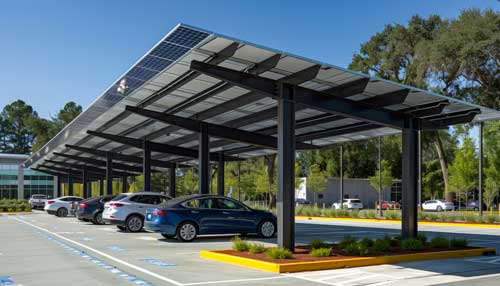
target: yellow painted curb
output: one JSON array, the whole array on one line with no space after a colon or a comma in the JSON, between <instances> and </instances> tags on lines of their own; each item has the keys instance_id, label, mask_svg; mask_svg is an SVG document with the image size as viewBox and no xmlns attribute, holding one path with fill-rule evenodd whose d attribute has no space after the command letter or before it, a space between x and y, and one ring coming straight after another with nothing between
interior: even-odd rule
<instances>
[{"instance_id":1,"label":"yellow painted curb","mask_svg":"<svg viewBox=\"0 0 500 286\"><path fill-rule=\"evenodd\" d=\"M400 224L402 220L380 219L353 218L341 218L327 217L305 216L295 216L295 218L303 219L316 220L348 221L357 222L364 222L387 223L393 223ZM484 228L500 228L500 224L478 224L464 223L442 222L418 221L418 224L423 225L445 226L458 227Z\"/></svg>"},{"instance_id":2,"label":"yellow painted curb","mask_svg":"<svg viewBox=\"0 0 500 286\"><path fill-rule=\"evenodd\" d=\"M16 214L20 214L33 213L30 211L22 211L18 212L0 212L0 215L3 215L1 214L5 215Z\"/></svg>"},{"instance_id":3,"label":"yellow painted curb","mask_svg":"<svg viewBox=\"0 0 500 286\"><path fill-rule=\"evenodd\" d=\"M240 257L215 251L200 251L200 257L207 259L223 262L265 271L277 273L286 273L321 270L346 268L377 265L416 261L439 259L445 259L478 256L496 252L495 248L478 248L474 249L460 250L406 254L389 256L367 257L348 258L342 259L304 262L282 263L277 263L267 262L249 258Z\"/></svg>"}]
</instances>

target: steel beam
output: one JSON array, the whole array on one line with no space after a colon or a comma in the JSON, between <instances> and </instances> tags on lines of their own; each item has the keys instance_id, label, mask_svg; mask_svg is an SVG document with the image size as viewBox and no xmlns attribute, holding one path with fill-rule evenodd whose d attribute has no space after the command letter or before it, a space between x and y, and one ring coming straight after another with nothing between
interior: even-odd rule
<instances>
[{"instance_id":1,"label":"steel beam","mask_svg":"<svg viewBox=\"0 0 500 286\"><path fill-rule=\"evenodd\" d=\"M413 116L418 117L422 117L440 114L447 105L449 105L449 101L447 100L438 100L440 101L436 101L415 106L398 110L398 111L410 114Z\"/></svg>"},{"instance_id":2,"label":"steel beam","mask_svg":"<svg viewBox=\"0 0 500 286\"><path fill-rule=\"evenodd\" d=\"M225 169L225 163L222 155L219 158L217 170L217 194L221 196L224 196L225 172L224 167Z\"/></svg>"},{"instance_id":3,"label":"steel beam","mask_svg":"<svg viewBox=\"0 0 500 286\"><path fill-rule=\"evenodd\" d=\"M169 196L173 198L176 197L176 171L175 164L172 165L174 166L169 169Z\"/></svg>"},{"instance_id":4,"label":"steel beam","mask_svg":"<svg viewBox=\"0 0 500 286\"><path fill-rule=\"evenodd\" d=\"M89 197L88 190L88 171L86 167L85 166L82 170L82 176L83 192L83 196L84 198L88 198Z\"/></svg>"},{"instance_id":5,"label":"steel beam","mask_svg":"<svg viewBox=\"0 0 500 286\"><path fill-rule=\"evenodd\" d=\"M152 152L153 151L181 156L185 157L196 158L198 157L198 151L194 149L176 146L167 144L152 142L148 141ZM130 146L141 149L143 148L143 140L134 138L116 135L88 130L87 133L91 135L99 137L113 141ZM209 153L209 159L212 161L218 161L219 154L215 153ZM225 156L225 161L234 161L241 160L237 158L229 156Z\"/></svg>"},{"instance_id":6,"label":"steel beam","mask_svg":"<svg viewBox=\"0 0 500 286\"><path fill-rule=\"evenodd\" d=\"M45 159L44 161L52 164L56 164L65 167L69 167L76 170L81 171L85 168L91 173L95 174L99 176L104 176L106 171L105 169L81 164L69 163L68 162ZM114 174L117 176L130 175L130 173L122 172L116 172L115 170Z\"/></svg>"},{"instance_id":7,"label":"steel beam","mask_svg":"<svg viewBox=\"0 0 500 286\"><path fill-rule=\"evenodd\" d=\"M417 188L418 192L417 203L421 211L422 209L422 131L419 130L417 135L418 137L418 160L417 164L418 164L417 170L418 182Z\"/></svg>"},{"instance_id":8,"label":"steel beam","mask_svg":"<svg viewBox=\"0 0 500 286\"><path fill-rule=\"evenodd\" d=\"M346 134L381 128L382 126L375 124L363 122L355 123L347 125L340 126L318 131L315 131L298 135L297 136L297 141L306 141L336 136Z\"/></svg>"},{"instance_id":9,"label":"steel beam","mask_svg":"<svg viewBox=\"0 0 500 286\"><path fill-rule=\"evenodd\" d=\"M344 192L343 171L343 145L340 145L339 164L339 179L340 187L339 185L340 193L340 198L339 200L341 208L342 208L343 204Z\"/></svg>"},{"instance_id":10,"label":"steel beam","mask_svg":"<svg viewBox=\"0 0 500 286\"><path fill-rule=\"evenodd\" d=\"M209 194L210 178L210 172L209 149L209 137L207 133L204 129L204 126L202 126L202 130L199 134L199 148L198 152L199 156L198 161L199 167L198 165L199 177L199 194Z\"/></svg>"},{"instance_id":11,"label":"steel beam","mask_svg":"<svg viewBox=\"0 0 500 286\"><path fill-rule=\"evenodd\" d=\"M68 175L68 194L69 196L73 196L73 177L71 169L68 169L67 173Z\"/></svg>"},{"instance_id":12,"label":"steel beam","mask_svg":"<svg viewBox=\"0 0 500 286\"><path fill-rule=\"evenodd\" d=\"M99 180L99 193L102 197L105 194L104 189L104 181L101 177Z\"/></svg>"},{"instance_id":13,"label":"steel beam","mask_svg":"<svg viewBox=\"0 0 500 286\"><path fill-rule=\"evenodd\" d=\"M113 160L118 161L129 162L133 163L142 164L142 158L137 156L132 156L114 152L106 151L93 148L89 148L72 145L66 144L65 147L71 149L90 154L94 155L99 157L106 158L107 154L111 154ZM165 168L170 168L174 165L170 162L151 159L151 166Z\"/></svg>"},{"instance_id":14,"label":"steel beam","mask_svg":"<svg viewBox=\"0 0 500 286\"><path fill-rule=\"evenodd\" d=\"M107 154L106 159L106 173L105 171L106 179L106 194L108 195L112 195L113 193L112 187L113 179L113 170L112 165L113 163L111 154Z\"/></svg>"},{"instance_id":15,"label":"steel beam","mask_svg":"<svg viewBox=\"0 0 500 286\"><path fill-rule=\"evenodd\" d=\"M122 193L126 193L128 192L127 177L128 176L122 176Z\"/></svg>"},{"instance_id":16,"label":"steel beam","mask_svg":"<svg viewBox=\"0 0 500 286\"><path fill-rule=\"evenodd\" d=\"M288 84L281 84L279 92L280 96L278 100L278 194L277 198L278 224L278 238L277 236L278 247L282 247L293 251L295 246L295 239L294 228L295 222L294 215L294 203L295 189L294 185L295 167L295 109L294 101L296 87Z\"/></svg>"},{"instance_id":17,"label":"steel beam","mask_svg":"<svg viewBox=\"0 0 500 286\"><path fill-rule=\"evenodd\" d=\"M428 129L432 130L433 126L439 128L444 128L450 125L454 125L459 124L468 123L472 121L476 115L481 113L481 109L477 108L470 109L454 112L444 114L440 114L427 117L425 117L425 122L421 122L423 123L422 129Z\"/></svg>"},{"instance_id":18,"label":"steel beam","mask_svg":"<svg viewBox=\"0 0 500 286\"><path fill-rule=\"evenodd\" d=\"M61 197L61 185L63 176L59 175L55 175L57 176L56 193L57 197Z\"/></svg>"},{"instance_id":19,"label":"steel beam","mask_svg":"<svg viewBox=\"0 0 500 286\"><path fill-rule=\"evenodd\" d=\"M151 191L151 167L150 163L151 157L151 145L149 141L143 140L143 146L142 144L143 150L143 176L144 182L143 187L144 185L144 191L148 191L147 192Z\"/></svg>"},{"instance_id":20,"label":"steel beam","mask_svg":"<svg viewBox=\"0 0 500 286\"><path fill-rule=\"evenodd\" d=\"M211 136L222 138L237 142L242 142L263 147L277 149L277 141L276 137L269 136L253 132L242 130L221 125L204 122L192 119L145 109L138 108L133 106L126 106L126 110L140 115L173 125L177 126L184 129L199 133L202 125L205 126L207 134ZM313 145L300 142L296 142L297 149L314 149L319 147Z\"/></svg>"},{"instance_id":21,"label":"steel beam","mask_svg":"<svg viewBox=\"0 0 500 286\"><path fill-rule=\"evenodd\" d=\"M298 86L295 89L294 101L298 104L302 104L308 107L330 113L340 114L349 117L385 126L399 129L403 128L404 120L404 115L393 111L381 109L374 109L368 105L333 94L328 94ZM227 68L216 66L193 60L191 63L191 69L255 92L277 99L281 96L276 93L278 81L253 75Z\"/></svg>"},{"instance_id":22,"label":"steel beam","mask_svg":"<svg viewBox=\"0 0 500 286\"><path fill-rule=\"evenodd\" d=\"M75 155L71 155L57 152L55 152L52 154L63 157L77 161L97 166L103 166L107 163L106 162L105 160L101 160L85 157ZM135 166L128 165L119 163L113 162L112 167L113 169L117 169L126 171L137 172L141 172L142 168Z\"/></svg>"},{"instance_id":23,"label":"steel beam","mask_svg":"<svg viewBox=\"0 0 500 286\"><path fill-rule=\"evenodd\" d=\"M417 135L418 124L413 120L405 120L405 127L402 132L402 144L403 148L402 161L402 236L404 239L417 237L418 232L417 211L417 164L418 160L417 156L418 152L418 133Z\"/></svg>"}]
</instances>

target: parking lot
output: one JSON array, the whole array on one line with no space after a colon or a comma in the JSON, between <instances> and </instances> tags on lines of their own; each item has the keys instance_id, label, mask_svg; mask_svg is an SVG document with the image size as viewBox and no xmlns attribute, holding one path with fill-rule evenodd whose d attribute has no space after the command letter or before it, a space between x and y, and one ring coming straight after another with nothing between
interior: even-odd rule
<instances>
[{"instance_id":1,"label":"parking lot","mask_svg":"<svg viewBox=\"0 0 500 286\"><path fill-rule=\"evenodd\" d=\"M191 243L183 243L169 239L163 239L160 235L146 232L134 233L121 232L116 227L108 225L99 226L77 220L73 217L60 218L38 211L33 214L0 216L0 228L2 232L0 244L0 276L7 276L17 285L143 285L399 285L403 279L406 285L497 285L500 271L500 258L496 256L406 263L399 264L279 275L203 259L199 258L198 251L204 249L224 249L230 247L230 237L224 236L203 237ZM296 224L297 243L307 243L314 238L329 241L337 241L348 235L363 237L380 237L386 234L397 234L399 225L387 223L361 223L330 221L312 221L301 219ZM420 226L429 238L436 235L468 238L471 244L500 248L500 229L432 226ZM250 236L248 240L258 240L273 244L274 240L264 240Z\"/></svg>"}]
</instances>

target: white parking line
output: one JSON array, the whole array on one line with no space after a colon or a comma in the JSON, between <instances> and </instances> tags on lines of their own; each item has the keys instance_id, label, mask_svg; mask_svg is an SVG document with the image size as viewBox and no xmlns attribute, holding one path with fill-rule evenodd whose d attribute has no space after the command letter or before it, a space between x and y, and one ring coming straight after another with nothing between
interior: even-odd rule
<instances>
[{"instance_id":1,"label":"white parking line","mask_svg":"<svg viewBox=\"0 0 500 286\"><path fill-rule=\"evenodd\" d=\"M56 233L22 220L17 218L13 218L20 222L48 233L59 238L67 241L73 244L91 251L99 255L107 258L121 264L155 278L164 281L178 286L182 286L183 284L154 272L148 270L143 268L127 262L115 257L95 249L91 247L86 245L70 239Z\"/></svg>"},{"instance_id":2,"label":"white parking line","mask_svg":"<svg viewBox=\"0 0 500 286\"><path fill-rule=\"evenodd\" d=\"M214 284L222 284L233 283L254 281L271 280L275 279L286 278L286 276L282 275L281 276L277 276L258 278L239 279L231 280L224 280L214 281L202 282L188 283L182 284L185 286L199 285Z\"/></svg>"}]
</instances>

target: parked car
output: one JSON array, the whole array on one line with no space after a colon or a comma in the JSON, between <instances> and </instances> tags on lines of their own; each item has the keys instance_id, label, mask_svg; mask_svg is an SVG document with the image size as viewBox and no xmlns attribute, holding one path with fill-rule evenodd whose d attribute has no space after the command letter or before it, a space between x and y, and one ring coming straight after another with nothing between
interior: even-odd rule
<instances>
[{"instance_id":1,"label":"parked car","mask_svg":"<svg viewBox=\"0 0 500 286\"><path fill-rule=\"evenodd\" d=\"M116 225L119 230L126 230L130 232L138 232L142 230L144 225L144 218L146 214L146 209L166 202L170 199L170 197L162 194L151 192L139 192L135 193L125 193L118 195L109 202L105 203L102 217L104 222Z\"/></svg>"},{"instance_id":2,"label":"parked car","mask_svg":"<svg viewBox=\"0 0 500 286\"><path fill-rule=\"evenodd\" d=\"M83 200L79 202L76 213L76 217L81 220L91 221L93 224L100 224L98 225L105 224L103 220L102 215L104 208L104 204L112 200L112 199L117 196L113 195L106 195L102 196L94 197L87 199Z\"/></svg>"},{"instance_id":3,"label":"parked car","mask_svg":"<svg viewBox=\"0 0 500 286\"><path fill-rule=\"evenodd\" d=\"M310 205L310 202L308 200L299 198L300 199L296 199L295 202L296 206L303 205Z\"/></svg>"},{"instance_id":4,"label":"parked car","mask_svg":"<svg viewBox=\"0 0 500 286\"><path fill-rule=\"evenodd\" d=\"M83 198L74 196L63 196L65 197L61 197L46 201L44 208L45 211L50 214L54 214L57 216L61 217L65 217L72 213L75 204L82 200L83 200Z\"/></svg>"},{"instance_id":5,"label":"parked car","mask_svg":"<svg viewBox=\"0 0 500 286\"><path fill-rule=\"evenodd\" d=\"M401 207L399 203L395 201L382 201L379 207L383 210L398 209Z\"/></svg>"},{"instance_id":6,"label":"parked car","mask_svg":"<svg viewBox=\"0 0 500 286\"><path fill-rule=\"evenodd\" d=\"M422 205L422 209L425 211L435 211L439 212L444 211L448 211L455 210L455 206L452 202L448 202L444 200L427 200L429 201L425 201Z\"/></svg>"},{"instance_id":7,"label":"parked car","mask_svg":"<svg viewBox=\"0 0 500 286\"><path fill-rule=\"evenodd\" d=\"M32 195L28 201L28 202L32 207L34 209L40 208L43 209L45 205L46 199L47 201L47 196L42 194L35 194L33 195Z\"/></svg>"},{"instance_id":8,"label":"parked car","mask_svg":"<svg viewBox=\"0 0 500 286\"><path fill-rule=\"evenodd\" d=\"M340 201L338 202L333 203L332 208L336 209L340 209L344 208L349 209L362 209L363 207L363 205L360 199L343 199L342 206L341 205Z\"/></svg>"},{"instance_id":9,"label":"parked car","mask_svg":"<svg viewBox=\"0 0 500 286\"><path fill-rule=\"evenodd\" d=\"M477 200L470 200L472 201L468 201L466 210L471 210L478 211L479 209L479 201ZM487 209L486 208L485 204L483 202L483 210Z\"/></svg>"},{"instance_id":10,"label":"parked car","mask_svg":"<svg viewBox=\"0 0 500 286\"><path fill-rule=\"evenodd\" d=\"M276 217L270 212L259 210L255 210L238 201L228 197L212 195L191 195L173 199L158 207L154 208L148 208L146 215L145 228L150 231L161 233L166 238L175 238L186 242L193 241L198 235L213 234L231 234L238 233L242 234L255 233L264 238L270 238L274 236L277 230Z\"/></svg>"}]
</instances>

